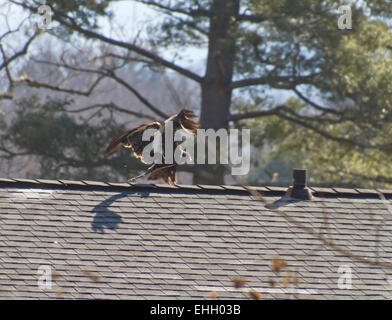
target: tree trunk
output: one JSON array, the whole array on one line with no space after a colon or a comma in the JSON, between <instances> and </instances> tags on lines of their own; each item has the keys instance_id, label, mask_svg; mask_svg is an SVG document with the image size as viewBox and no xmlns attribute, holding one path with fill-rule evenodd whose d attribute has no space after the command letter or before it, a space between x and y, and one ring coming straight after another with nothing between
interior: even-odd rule
<instances>
[{"instance_id":1,"label":"tree trunk","mask_svg":"<svg viewBox=\"0 0 392 320\"><path fill-rule=\"evenodd\" d=\"M234 18L238 15L239 9L239 0L214 0L211 9L208 53L206 73L201 84L201 92L202 94L200 124L202 129L207 129L211 128L215 130L223 128L228 128L228 117L230 113L230 109L232 94L231 84L233 75L235 55L237 24ZM224 172L223 166L214 166L208 165L198 167L198 171L194 175L193 182L196 184L224 184Z\"/></svg>"}]
</instances>

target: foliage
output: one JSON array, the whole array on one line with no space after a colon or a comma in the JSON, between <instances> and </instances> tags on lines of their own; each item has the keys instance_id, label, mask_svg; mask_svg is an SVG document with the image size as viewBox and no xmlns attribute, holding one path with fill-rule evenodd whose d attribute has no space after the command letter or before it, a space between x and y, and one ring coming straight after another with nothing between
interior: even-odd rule
<instances>
[{"instance_id":1,"label":"foliage","mask_svg":"<svg viewBox=\"0 0 392 320\"><path fill-rule=\"evenodd\" d=\"M73 64L65 52L53 65L97 77L97 83L102 79L112 79L137 95L137 90L119 78L117 71L131 63L140 64L156 70L166 68L200 85L201 127L225 128L229 125L251 127L253 145L270 154L257 164L264 167L260 170L253 169L251 182L260 183L267 177L256 171L275 170L278 162L285 169L280 170L280 178L286 177L289 166L304 166L311 170L312 179L319 184L338 184L364 186L387 185L392 183L390 168L392 145L390 141L392 113L391 94L392 60L391 56L392 34L389 24L392 17L392 9L388 0L373 1L313 0L294 1L290 0L207 0L170 1L138 0L133 1L156 10L160 17L150 22L147 29L148 38L123 41L106 34L99 28L98 19L110 16L110 1L86 0L51 0L47 2L54 10L53 18L59 25L50 34L64 40L67 34L77 34L75 41L85 38L108 47L105 53L91 58L95 65L81 66ZM177 62L188 56L189 48L206 49L205 74L201 75ZM352 9L352 29L339 29L337 23L340 16L339 6L349 4ZM29 79L28 85L69 93L86 95L86 91L71 90ZM156 107L146 99L140 99L148 110L162 118L161 106ZM37 1L19 0L23 6L35 13ZM279 104L274 101L281 92L289 97L285 103ZM205 183L221 183L216 174L214 180ZM46 157L50 157L44 148L38 149ZM92 91L96 82L90 81ZM61 126L71 125L66 120ZM73 152L84 152L82 147ZM173 59L165 58L172 53ZM9 71L10 83L14 85Z\"/></svg>"},{"instance_id":2,"label":"foliage","mask_svg":"<svg viewBox=\"0 0 392 320\"><path fill-rule=\"evenodd\" d=\"M115 121L98 114L95 120L87 122L83 117L76 118L66 111L67 106L73 105L71 100L58 100L48 99L44 102L33 96L18 101L13 121L9 124L5 123L1 137L2 144L1 149L8 158L24 155L36 157L40 172L30 173L31 176L58 179L87 179L94 180L123 178L130 174L135 174L137 170L143 167L131 156L129 150L122 150L109 159L104 154L105 148L112 137L125 129Z\"/></svg>"},{"instance_id":3,"label":"foliage","mask_svg":"<svg viewBox=\"0 0 392 320\"><path fill-rule=\"evenodd\" d=\"M267 150L257 156L263 161L255 164L250 175L251 182L258 184L269 180L270 176L264 174L265 170L278 174L278 181L282 183L291 182L291 176L287 168L303 167L309 170L312 184L326 186L365 187L388 187L392 182L391 176L392 164L392 154L387 147L379 148L364 147L350 142L350 140L338 142L326 137L321 136L312 130L294 122L275 117L265 117L255 121L247 121L245 125L250 127L255 135L251 137L259 148L263 148ZM391 135L392 123L387 123L371 134L366 130L361 131L354 126L358 123L347 122L343 123L318 124L324 128L329 134L355 138L359 142L364 141L379 141L391 145L387 137ZM306 105L300 103L294 99L289 99L288 104L292 110L306 110Z\"/></svg>"},{"instance_id":4,"label":"foliage","mask_svg":"<svg viewBox=\"0 0 392 320\"><path fill-rule=\"evenodd\" d=\"M307 84L288 86L295 94L283 105L287 108L270 117L265 117L250 121L245 121L245 126L252 127L253 139L260 146L272 146L269 158L286 161L293 166L301 166L310 169L312 179L314 184L372 187L390 185L392 181L391 168L392 145L390 141L392 108L391 95L392 58L390 51L392 40L392 32L384 21L377 19L378 15L390 16L392 12L367 11L365 5L373 6L374 2L363 2L363 6L353 7L353 30L338 30L332 8L342 4L338 1L309 1L299 3L287 1L252 1L255 11L273 17L267 29L271 32L256 31L263 35L252 36L260 42L258 53L261 61L272 61L275 66L270 74L275 75L283 71L289 73L291 69L300 74L318 73L316 78ZM234 108L240 112L273 109L275 105L254 89L250 99L234 103ZM248 62L242 64L243 71L254 69L253 62ZM287 18L282 18L282 12L287 13ZM260 172L265 168L257 169L253 171ZM243 48L244 52L251 48Z\"/></svg>"}]
</instances>

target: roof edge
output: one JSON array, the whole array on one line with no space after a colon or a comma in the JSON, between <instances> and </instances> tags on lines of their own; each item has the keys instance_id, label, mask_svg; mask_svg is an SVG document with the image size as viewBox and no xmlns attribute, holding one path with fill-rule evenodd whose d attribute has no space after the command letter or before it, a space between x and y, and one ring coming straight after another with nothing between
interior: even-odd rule
<instances>
[{"instance_id":1,"label":"roof edge","mask_svg":"<svg viewBox=\"0 0 392 320\"><path fill-rule=\"evenodd\" d=\"M122 189L139 191L143 189L151 191L152 190L186 192L206 192L229 193L249 193L246 188L260 192L269 195L282 196L286 194L287 188L274 186L248 186L245 188L241 186L223 185L188 185L144 184L131 184L127 182L106 182L86 180L67 180L37 179L0 178L0 188L16 188L71 189L83 189L104 190L111 189L115 190ZM314 197L338 197L371 198L381 199L381 195L387 198L392 198L392 190L376 189L346 188L337 188L309 187Z\"/></svg>"}]
</instances>

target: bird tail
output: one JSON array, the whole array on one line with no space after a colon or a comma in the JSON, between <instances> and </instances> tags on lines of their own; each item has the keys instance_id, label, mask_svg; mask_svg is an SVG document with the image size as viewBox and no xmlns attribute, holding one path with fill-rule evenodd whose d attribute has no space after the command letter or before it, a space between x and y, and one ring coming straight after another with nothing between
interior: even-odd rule
<instances>
[{"instance_id":1,"label":"bird tail","mask_svg":"<svg viewBox=\"0 0 392 320\"><path fill-rule=\"evenodd\" d=\"M195 134L197 129L199 128L199 124L191 120L192 119L200 118L192 112L193 111L183 109L177 116L180 121L182 128L192 134Z\"/></svg>"},{"instance_id":2,"label":"bird tail","mask_svg":"<svg viewBox=\"0 0 392 320\"><path fill-rule=\"evenodd\" d=\"M157 164L153 166L151 171L152 171L148 178L148 180L153 180L160 179L165 183L169 184L178 182L177 181L177 177L175 165L159 164Z\"/></svg>"},{"instance_id":3,"label":"bird tail","mask_svg":"<svg viewBox=\"0 0 392 320\"><path fill-rule=\"evenodd\" d=\"M119 147L122 145L126 144L127 140L127 136L129 132L124 132L126 133L122 133L114 137L109 144L105 152L106 155L108 155L113 152Z\"/></svg>"}]
</instances>

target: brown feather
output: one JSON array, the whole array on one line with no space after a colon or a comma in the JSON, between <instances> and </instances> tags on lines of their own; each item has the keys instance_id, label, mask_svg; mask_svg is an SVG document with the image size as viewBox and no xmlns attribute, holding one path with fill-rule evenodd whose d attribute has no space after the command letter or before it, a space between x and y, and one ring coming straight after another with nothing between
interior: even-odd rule
<instances>
[{"instance_id":1,"label":"brown feather","mask_svg":"<svg viewBox=\"0 0 392 320\"><path fill-rule=\"evenodd\" d=\"M199 124L192 121L193 120L186 119L184 120L183 120L181 124L184 130L185 130L192 134L195 134L198 128L199 128Z\"/></svg>"},{"instance_id":2,"label":"brown feather","mask_svg":"<svg viewBox=\"0 0 392 320\"><path fill-rule=\"evenodd\" d=\"M122 133L114 137L109 144L105 152L106 155L108 155L113 152L119 147L125 143L126 141L126 136L132 132L134 130L131 130L124 133Z\"/></svg>"},{"instance_id":3,"label":"brown feather","mask_svg":"<svg viewBox=\"0 0 392 320\"><path fill-rule=\"evenodd\" d=\"M142 154L144 147L150 143L150 141L143 141L142 139L144 131L148 129L159 129L161 125L159 122L153 122L151 123L143 124L134 129L125 132L114 137L108 146L105 153L108 155L114 151L120 146L122 145L127 148L132 148L135 156L143 162Z\"/></svg>"},{"instance_id":4,"label":"brown feather","mask_svg":"<svg viewBox=\"0 0 392 320\"><path fill-rule=\"evenodd\" d=\"M122 133L114 137L109 144L105 152L108 155L116 150L121 145L128 148L132 148L135 156L145 163L142 154L144 149L151 141L142 141L143 133L148 129L162 129L164 123L152 122L137 127L137 128ZM192 120L198 118L192 111L183 109L176 115L169 118L168 121L173 121L173 133L182 128L189 133L195 134L200 125ZM149 168L148 173L151 172L148 178L148 180L162 179L165 183L177 183L176 165L172 164L156 164ZM173 147L177 147L176 142Z\"/></svg>"},{"instance_id":5,"label":"brown feather","mask_svg":"<svg viewBox=\"0 0 392 320\"><path fill-rule=\"evenodd\" d=\"M199 117L192 112L193 111L185 110L185 109L176 114L178 115L174 117L173 122L178 123L181 125L179 126L175 126L176 129L180 129L180 127L186 131L192 134L195 134L197 129L199 128L199 124L191 120L192 119L198 118Z\"/></svg>"},{"instance_id":6,"label":"brown feather","mask_svg":"<svg viewBox=\"0 0 392 320\"><path fill-rule=\"evenodd\" d=\"M175 165L164 165L160 164L162 165L155 165L152 169L152 171L148 178L148 180L155 180L160 179L165 183L169 184L177 182L177 178L176 169Z\"/></svg>"}]
</instances>

